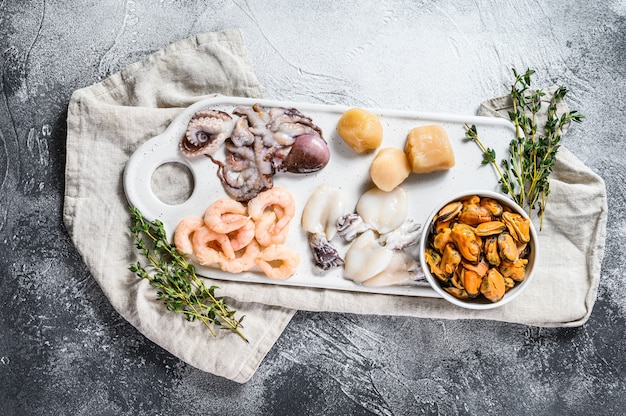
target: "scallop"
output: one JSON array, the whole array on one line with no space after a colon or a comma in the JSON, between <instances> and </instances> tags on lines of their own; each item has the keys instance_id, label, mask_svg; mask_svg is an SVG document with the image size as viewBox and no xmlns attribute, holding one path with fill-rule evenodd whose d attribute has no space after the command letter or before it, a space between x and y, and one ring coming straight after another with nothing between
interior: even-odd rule
<instances>
[{"instance_id":1,"label":"scallop","mask_svg":"<svg viewBox=\"0 0 626 416\"><path fill-rule=\"evenodd\" d=\"M356 207L357 212L365 222L371 225L381 234L387 233L402 225L406 218L408 210L408 197L406 191L401 187L397 187L388 193L377 188L373 188L364 193L359 200Z\"/></svg>"}]
</instances>

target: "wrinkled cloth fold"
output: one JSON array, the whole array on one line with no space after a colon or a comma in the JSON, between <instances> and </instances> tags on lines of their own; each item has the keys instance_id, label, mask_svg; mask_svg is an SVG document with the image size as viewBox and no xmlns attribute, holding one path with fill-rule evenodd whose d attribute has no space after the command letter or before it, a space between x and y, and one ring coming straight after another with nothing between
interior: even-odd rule
<instances>
[{"instance_id":1,"label":"wrinkled cloth fold","mask_svg":"<svg viewBox=\"0 0 626 416\"><path fill-rule=\"evenodd\" d=\"M220 330L214 339L200 323L187 323L180 314L170 313L155 297L155 290L128 270L128 266L139 259L129 228L130 222L122 181L124 167L132 153L144 142L162 132L179 112L192 103L216 94L247 97L261 97L262 91L249 61L241 33L233 30L197 35L173 44L124 69L101 82L74 92L68 107L64 221L72 239L92 274L115 309L145 336L182 360L202 370L239 382L249 380L297 310L345 312L349 313L399 315L429 318L464 319L487 319L541 326L579 326L588 319L596 299L605 240L607 208L604 182L564 147L559 153L552 178L552 191L539 241L542 251L534 283L513 302L489 311L472 311L458 308L438 298L419 298L223 281L208 281L220 287L216 293L244 317L244 331L251 343L246 343L233 334ZM481 114L497 116L506 111L506 99L500 98L482 104Z\"/></svg>"},{"instance_id":2,"label":"wrinkled cloth fold","mask_svg":"<svg viewBox=\"0 0 626 416\"><path fill-rule=\"evenodd\" d=\"M227 303L244 315L245 333L251 343L246 343L233 335L220 330L214 339L200 323L190 324L181 315L168 312L163 304L155 300L155 290L128 270L129 264L139 261L132 237L129 233L130 217L122 183L123 170L130 156L142 143L162 132L180 111L194 102L216 94L247 97L261 97L262 91L249 63L242 36L237 30L218 33L201 34L171 45L128 67L97 84L75 91L68 107L65 199L64 204L64 221L72 239L92 274L115 309L145 336L184 361L202 370L240 382L245 382L253 375L262 360L293 316L295 310L260 304L248 299L242 304L227 298ZM213 282L220 287L216 294L224 297L233 292L222 282Z\"/></svg>"}]
</instances>

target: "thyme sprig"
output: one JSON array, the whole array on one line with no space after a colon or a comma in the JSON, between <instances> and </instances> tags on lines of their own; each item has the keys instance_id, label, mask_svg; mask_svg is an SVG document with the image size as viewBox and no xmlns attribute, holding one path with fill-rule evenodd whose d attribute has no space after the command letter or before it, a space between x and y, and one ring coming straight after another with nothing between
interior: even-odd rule
<instances>
[{"instance_id":1,"label":"thyme sprig","mask_svg":"<svg viewBox=\"0 0 626 416\"><path fill-rule=\"evenodd\" d=\"M567 88L561 86L554 93L548 104L546 115L547 120L544 126L538 126L537 115L541 110L542 98L546 95L544 90L531 90L531 76L536 72L529 69L521 74L513 69L515 80L511 87L512 110L508 114L515 127L516 137L509 143L508 156L498 164L496 154L493 149L484 146L479 137L476 126L466 124L466 139L474 141L483 152L482 164L492 164L498 174L502 192L509 194L518 204L528 210L529 216L536 208L541 229L550 190L550 178L565 128L572 122L583 122L584 116L576 111L571 111L557 115L557 105L568 93Z\"/></svg>"},{"instance_id":2,"label":"thyme sprig","mask_svg":"<svg viewBox=\"0 0 626 416\"><path fill-rule=\"evenodd\" d=\"M188 262L184 254L178 251L174 245L168 242L166 233L162 222L158 220L150 221L145 220L139 209L131 206L130 211L132 222L130 229L136 241L136 245L142 256L148 260L148 264L144 266L139 262L130 265L129 269L139 277L148 280L151 286L157 288L157 299L163 301L169 311L182 313L187 320L192 322L198 319L205 325L212 335L216 336L215 327L231 330L248 342L241 330L243 317L235 318L236 311L230 308L223 299L215 296L215 290L219 288L213 285L209 287L197 276L194 265Z\"/></svg>"}]
</instances>

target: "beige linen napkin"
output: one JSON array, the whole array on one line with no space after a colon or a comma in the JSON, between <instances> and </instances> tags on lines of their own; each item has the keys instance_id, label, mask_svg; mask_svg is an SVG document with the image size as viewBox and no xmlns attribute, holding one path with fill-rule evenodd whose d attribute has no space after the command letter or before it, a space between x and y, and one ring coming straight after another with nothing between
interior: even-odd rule
<instances>
[{"instance_id":1,"label":"beige linen napkin","mask_svg":"<svg viewBox=\"0 0 626 416\"><path fill-rule=\"evenodd\" d=\"M239 305L230 298L227 302L245 316L245 333L251 342L247 344L237 337L220 330L214 339L203 326L186 322L181 315L168 312L161 303L155 301L155 290L128 271L128 266L139 259L128 229L130 222L122 181L123 169L130 156L139 145L163 131L181 109L214 93L235 96L261 97L261 89L249 63L241 34L236 30L221 33L201 34L171 45L95 85L76 91L72 96L68 111L68 120L64 221L74 242L94 277L116 310L147 337L181 359L203 370L240 382L248 380L296 311L249 302ZM223 290L217 290L218 296L230 293L223 282L216 282Z\"/></svg>"},{"instance_id":2,"label":"beige linen napkin","mask_svg":"<svg viewBox=\"0 0 626 416\"><path fill-rule=\"evenodd\" d=\"M161 133L183 108L211 94L260 97L261 89L249 63L241 35L238 30L198 35L171 45L99 83L75 92L69 103L64 221L71 237L93 275L115 309L144 335L182 360L202 370L240 382L249 380L297 309L457 319L464 318L489 319L545 326L579 326L589 318L596 296L606 228L606 195L603 181L565 149L561 150L553 176L551 197L540 241L542 252L537 277L525 293L501 308L479 312L457 308L440 299L381 295L222 281L211 281L221 288L216 291L244 317L245 333L250 341L248 345L232 334L221 331L215 339L198 323L190 324L179 315L166 311L165 306L155 299L155 290L126 269L139 258L127 226L130 222L122 182L124 166L132 153L145 141Z\"/></svg>"},{"instance_id":3,"label":"beige linen napkin","mask_svg":"<svg viewBox=\"0 0 626 416\"><path fill-rule=\"evenodd\" d=\"M258 287L251 299L266 304L315 311L327 311L369 314L401 315L421 317L455 319L487 319L548 327L565 326L580 326L588 320L596 299L605 244L607 213L606 187L603 180L580 161L566 147L560 147L551 180L551 190L542 229L539 233L540 257L532 284L513 301L494 309L483 311L468 310L454 306L439 298L419 298L288 287L277 288L265 286ZM508 118L508 112L511 108L510 98L504 95L481 103L479 115ZM545 125L546 103L537 118L538 125ZM549 103L556 88L547 88L543 101ZM557 115L569 110L565 103L561 102L557 109ZM239 293L246 294L242 286ZM245 298L235 295L240 301Z\"/></svg>"}]
</instances>

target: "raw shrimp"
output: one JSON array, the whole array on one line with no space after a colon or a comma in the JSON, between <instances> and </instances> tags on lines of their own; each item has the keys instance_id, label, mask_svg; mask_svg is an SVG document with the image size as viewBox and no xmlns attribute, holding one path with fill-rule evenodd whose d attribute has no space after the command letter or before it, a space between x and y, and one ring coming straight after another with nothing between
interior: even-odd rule
<instances>
[{"instance_id":1,"label":"raw shrimp","mask_svg":"<svg viewBox=\"0 0 626 416\"><path fill-rule=\"evenodd\" d=\"M228 234L244 226L248 219L246 215L246 207L239 202L229 198L223 198L216 201L209 206L205 212L204 219L207 226L212 230L218 233Z\"/></svg>"},{"instance_id":2,"label":"raw shrimp","mask_svg":"<svg viewBox=\"0 0 626 416\"><path fill-rule=\"evenodd\" d=\"M231 273L240 273L249 270L255 266L255 260L258 256L260 252L259 244L253 240L248 244L246 245L245 249L237 253L235 258L228 260L224 258L218 263L221 270Z\"/></svg>"},{"instance_id":3,"label":"raw shrimp","mask_svg":"<svg viewBox=\"0 0 626 416\"><path fill-rule=\"evenodd\" d=\"M267 211L262 214L260 219L255 222L255 237L261 246L268 246L274 244L281 244L285 242L288 234L289 228L288 226L281 229L277 228L277 213L273 211Z\"/></svg>"},{"instance_id":4,"label":"raw shrimp","mask_svg":"<svg viewBox=\"0 0 626 416\"><path fill-rule=\"evenodd\" d=\"M279 222L287 223L292 219L295 213L295 202L291 194L285 189L281 187L273 187L273 188L263 192L248 202L248 215L254 220L259 219L265 210L273 210L280 214Z\"/></svg>"},{"instance_id":5,"label":"raw shrimp","mask_svg":"<svg viewBox=\"0 0 626 416\"><path fill-rule=\"evenodd\" d=\"M192 239L192 237L196 230L203 226L204 222L201 218L193 217L187 217L180 221L175 230L174 235L174 244L179 251L189 256L194 254Z\"/></svg>"},{"instance_id":6,"label":"raw shrimp","mask_svg":"<svg viewBox=\"0 0 626 416\"><path fill-rule=\"evenodd\" d=\"M255 264L262 270L265 275L272 279L279 280L285 280L294 274L299 264L299 256L293 249L286 245L280 244L272 244L261 251L255 260Z\"/></svg>"},{"instance_id":7,"label":"raw shrimp","mask_svg":"<svg viewBox=\"0 0 626 416\"><path fill-rule=\"evenodd\" d=\"M230 240L230 243L234 251L238 251L246 247L250 243L254 240L255 234L255 224L250 218L246 217L247 220L243 226L237 229L232 232L227 234Z\"/></svg>"},{"instance_id":8,"label":"raw shrimp","mask_svg":"<svg viewBox=\"0 0 626 416\"><path fill-rule=\"evenodd\" d=\"M295 202L292 196L286 189L279 187L273 187L273 188L263 192L248 202L248 214L255 222L256 226L257 240L263 245L269 245L263 243L278 244L276 241L284 242L284 238L288 232L289 224L295 213ZM268 216L267 212L273 213L276 218L272 221L272 216Z\"/></svg>"},{"instance_id":9,"label":"raw shrimp","mask_svg":"<svg viewBox=\"0 0 626 416\"><path fill-rule=\"evenodd\" d=\"M235 254L229 239L226 234L217 233L205 226L203 226L194 232L192 239L193 243L193 251L198 261L201 265L208 266L218 263L224 259L235 259Z\"/></svg>"}]
</instances>

